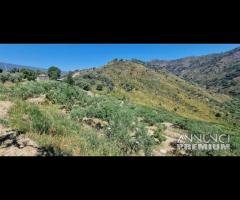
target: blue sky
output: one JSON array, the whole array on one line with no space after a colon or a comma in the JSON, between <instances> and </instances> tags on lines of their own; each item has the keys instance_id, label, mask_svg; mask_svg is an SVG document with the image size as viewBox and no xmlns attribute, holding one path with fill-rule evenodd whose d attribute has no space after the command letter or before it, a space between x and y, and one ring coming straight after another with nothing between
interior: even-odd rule
<instances>
[{"instance_id":1,"label":"blue sky","mask_svg":"<svg viewBox=\"0 0 240 200\"><path fill-rule=\"evenodd\" d=\"M46 68L53 65L59 67L63 70L71 70L90 67L98 67L115 58L129 59L134 58L146 61L154 59L165 59L163 60L175 59L189 56L206 55L204 54L223 52L240 46L240 44L0 44L0 62L4 62Z\"/></svg>"}]
</instances>

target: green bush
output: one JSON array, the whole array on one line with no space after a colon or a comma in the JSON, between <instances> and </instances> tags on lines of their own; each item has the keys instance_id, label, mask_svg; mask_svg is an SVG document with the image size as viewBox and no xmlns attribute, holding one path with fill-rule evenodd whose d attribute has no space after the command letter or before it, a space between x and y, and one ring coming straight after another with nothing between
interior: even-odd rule
<instances>
[{"instance_id":1,"label":"green bush","mask_svg":"<svg viewBox=\"0 0 240 200\"><path fill-rule=\"evenodd\" d=\"M111 79L106 76L106 75L99 73L93 72L89 72L91 73L88 73L84 75L83 74L83 79L91 81L95 81L93 82L96 83L96 81L100 82L102 85L107 87L110 91L114 89L114 85Z\"/></svg>"},{"instance_id":2,"label":"green bush","mask_svg":"<svg viewBox=\"0 0 240 200\"><path fill-rule=\"evenodd\" d=\"M96 90L102 91L103 89L103 85L102 84L98 84L96 87Z\"/></svg>"},{"instance_id":3,"label":"green bush","mask_svg":"<svg viewBox=\"0 0 240 200\"><path fill-rule=\"evenodd\" d=\"M10 74L11 73L5 72L4 72L0 74L0 80L3 84L4 83L9 80Z\"/></svg>"},{"instance_id":4,"label":"green bush","mask_svg":"<svg viewBox=\"0 0 240 200\"><path fill-rule=\"evenodd\" d=\"M132 84L128 83L123 83L122 85L123 89L127 91L128 92L132 91L134 88L134 86Z\"/></svg>"},{"instance_id":5,"label":"green bush","mask_svg":"<svg viewBox=\"0 0 240 200\"><path fill-rule=\"evenodd\" d=\"M23 68L19 70L21 71L19 72L23 73L23 78L28 80L29 81L35 81L37 77L37 73L34 71L30 69Z\"/></svg>"},{"instance_id":6,"label":"green bush","mask_svg":"<svg viewBox=\"0 0 240 200\"><path fill-rule=\"evenodd\" d=\"M74 81L74 85L75 85L83 89L84 90L88 91L91 90L91 84L89 82L84 79L80 78L75 78Z\"/></svg>"},{"instance_id":7,"label":"green bush","mask_svg":"<svg viewBox=\"0 0 240 200\"><path fill-rule=\"evenodd\" d=\"M74 80L71 73L68 73L66 80L66 84L67 83L71 85L74 85Z\"/></svg>"},{"instance_id":8,"label":"green bush","mask_svg":"<svg viewBox=\"0 0 240 200\"><path fill-rule=\"evenodd\" d=\"M158 128L156 132L155 131L154 137L159 140L160 143L166 140L166 139L163 134L164 128L165 127L162 126L158 127Z\"/></svg>"}]
</instances>

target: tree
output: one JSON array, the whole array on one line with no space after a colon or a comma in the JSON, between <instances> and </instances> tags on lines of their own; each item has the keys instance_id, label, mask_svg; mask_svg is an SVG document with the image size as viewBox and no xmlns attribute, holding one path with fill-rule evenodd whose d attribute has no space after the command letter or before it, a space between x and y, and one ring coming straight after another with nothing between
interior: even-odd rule
<instances>
[{"instance_id":1,"label":"tree","mask_svg":"<svg viewBox=\"0 0 240 200\"><path fill-rule=\"evenodd\" d=\"M68 73L66 82L71 85L75 84L74 83L74 81L72 77L72 73Z\"/></svg>"},{"instance_id":2,"label":"tree","mask_svg":"<svg viewBox=\"0 0 240 200\"><path fill-rule=\"evenodd\" d=\"M0 77L0 81L3 83L4 83L9 80L10 74L9 72L3 72L5 73L1 73Z\"/></svg>"},{"instance_id":3,"label":"tree","mask_svg":"<svg viewBox=\"0 0 240 200\"><path fill-rule=\"evenodd\" d=\"M37 77L37 73L34 71L30 69L28 69L24 68L20 70L21 74L22 72L23 74L24 79L28 79L26 80L30 81L34 80L32 81L36 80Z\"/></svg>"},{"instance_id":4,"label":"tree","mask_svg":"<svg viewBox=\"0 0 240 200\"><path fill-rule=\"evenodd\" d=\"M13 73L19 72L19 69L17 68L13 68L8 72Z\"/></svg>"},{"instance_id":5,"label":"tree","mask_svg":"<svg viewBox=\"0 0 240 200\"><path fill-rule=\"evenodd\" d=\"M0 68L0 73L4 72L2 71L4 70Z\"/></svg>"},{"instance_id":6,"label":"tree","mask_svg":"<svg viewBox=\"0 0 240 200\"><path fill-rule=\"evenodd\" d=\"M58 80L56 79L60 78L61 74L61 70L58 68L54 66L53 66L49 68L48 71L48 75L51 80Z\"/></svg>"}]
</instances>

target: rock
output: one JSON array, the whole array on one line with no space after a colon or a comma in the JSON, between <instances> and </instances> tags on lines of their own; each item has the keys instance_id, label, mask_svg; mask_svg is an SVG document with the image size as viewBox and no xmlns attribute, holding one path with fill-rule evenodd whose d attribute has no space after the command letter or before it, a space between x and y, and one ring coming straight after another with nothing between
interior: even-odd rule
<instances>
[{"instance_id":1,"label":"rock","mask_svg":"<svg viewBox=\"0 0 240 200\"><path fill-rule=\"evenodd\" d=\"M93 97L94 95L91 91L87 91L87 95Z\"/></svg>"},{"instance_id":2,"label":"rock","mask_svg":"<svg viewBox=\"0 0 240 200\"><path fill-rule=\"evenodd\" d=\"M107 127L109 125L108 122L102 120L97 118L90 118L84 117L82 120L84 123L92 127L97 129L101 129Z\"/></svg>"},{"instance_id":3,"label":"rock","mask_svg":"<svg viewBox=\"0 0 240 200\"><path fill-rule=\"evenodd\" d=\"M32 103L39 104L44 103L46 99L46 95L39 95L41 96L30 98L29 98L25 101Z\"/></svg>"},{"instance_id":4,"label":"rock","mask_svg":"<svg viewBox=\"0 0 240 200\"><path fill-rule=\"evenodd\" d=\"M140 122L144 120L145 119L141 117L137 117L137 121Z\"/></svg>"},{"instance_id":5,"label":"rock","mask_svg":"<svg viewBox=\"0 0 240 200\"><path fill-rule=\"evenodd\" d=\"M155 143L160 144L160 143L159 139L155 138L154 139Z\"/></svg>"},{"instance_id":6,"label":"rock","mask_svg":"<svg viewBox=\"0 0 240 200\"><path fill-rule=\"evenodd\" d=\"M146 126L146 128L148 132L149 135L152 136L154 135L158 128L159 127L153 126Z\"/></svg>"},{"instance_id":7,"label":"rock","mask_svg":"<svg viewBox=\"0 0 240 200\"><path fill-rule=\"evenodd\" d=\"M41 156L43 152L43 150L33 141L28 138L25 137L25 135L21 134L17 131L13 130L14 131L10 131L3 133L5 134L0 135L0 156Z\"/></svg>"}]
</instances>

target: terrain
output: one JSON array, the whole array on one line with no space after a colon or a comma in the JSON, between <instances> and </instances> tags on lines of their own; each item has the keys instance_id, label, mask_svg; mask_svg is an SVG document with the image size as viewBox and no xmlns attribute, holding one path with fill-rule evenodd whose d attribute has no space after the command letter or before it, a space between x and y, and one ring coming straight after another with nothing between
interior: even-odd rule
<instances>
[{"instance_id":1,"label":"terrain","mask_svg":"<svg viewBox=\"0 0 240 200\"><path fill-rule=\"evenodd\" d=\"M227 52L215 54L205 55L207 56L190 57L174 60L165 61L161 60L154 60L146 63L147 67L158 70L162 70L170 72L184 79L193 83L196 83L208 89L214 90L215 92L228 94L236 96L240 96L240 48L236 48Z\"/></svg>"},{"instance_id":2,"label":"terrain","mask_svg":"<svg viewBox=\"0 0 240 200\"><path fill-rule=\"evenodd\" d=\"M7 156L240 156L240 102L238 98L237 89L238 84L225 88L220 83L216 85L212 82L214 73L209 74L209 88L204 85L204 79L208 78L200 74L199 80L196 74L207 69L207 64L214 61L213 57L221 58L225 63L238 63L238 48L230 52L203 57L203 68L190 64L182 71L182 66L188 62L195 63L197 58L187 58L173 62L167 61L157 61L154 65L136 60L114 60L101 67L83 70L78 70L64 75L61 81L54 80L10 79L0 83L0 156ZM198 135L217 134L227 134L231 136L231 150L225 151L215 151L211 150L199 152L176 151L176 144L180 136L190 134ZM220 79L228 74L232 74L229 84L235 81L235 68L223 65L218 71L221 75L223 67L227 73L223 76L216 76ZM9 72L11 77L20 72ZM208 65L215 70L216 65ZM230 92L232 89L235 93Z\"/></svg>"}]
</instances>

